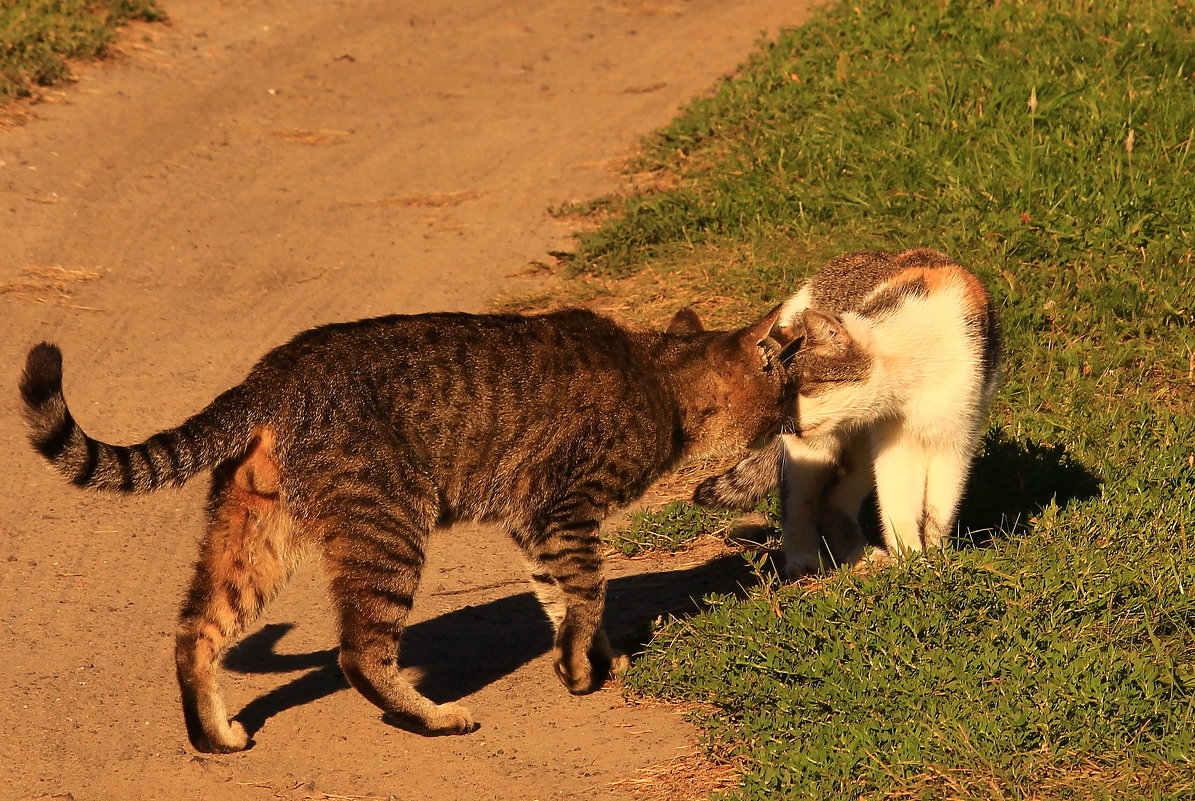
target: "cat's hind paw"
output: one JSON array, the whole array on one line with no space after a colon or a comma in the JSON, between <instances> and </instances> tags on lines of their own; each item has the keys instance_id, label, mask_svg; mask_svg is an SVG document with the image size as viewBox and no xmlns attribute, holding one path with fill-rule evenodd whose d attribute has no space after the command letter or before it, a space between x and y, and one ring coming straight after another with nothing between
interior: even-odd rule
<instances>
[{"instance_id":1,"label":"cat's hind paw","mask_svg":"<svg viewBox=\"0 0 1195 801\"><path fill-rule=\"evenodd\" d=\"M203 733L192 739L192 743L197 750L207 753L233 753L246 750L250 744L250 737L241 723L235 721L231 721L212 736L211 734Z\"/></svg>"},{"instance_id":2,"label":"cat's hind paw","mask_svg":"<svg viewBox=\"0 0 1195 801\"><path fill-rule=\"evenodd\" d=\"M432 706L429 711L422 711L418 714L399 714L388 710L383 716L384 722L402 729L426 736L440 736L469 734L477 730L480 726L474 719L469 709L460 704L451 702Z\"/></svg>"}]
</instances>

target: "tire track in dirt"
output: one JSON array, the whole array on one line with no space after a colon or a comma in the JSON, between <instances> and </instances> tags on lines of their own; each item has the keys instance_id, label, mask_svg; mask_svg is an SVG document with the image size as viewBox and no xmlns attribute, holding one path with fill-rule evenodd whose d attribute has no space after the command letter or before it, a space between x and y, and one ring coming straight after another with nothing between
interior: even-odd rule
<instances>
[{"instance_id":1,"label":"tire track in dirt","mask_svg":"<svg viewBox=\"0 0 1195 801\"><path fill-rule=\"evenodd\" d=\"M801 21L806 3L775 0L569 3L564 0L396 4L382 0L165 1L172 24L132 28L123 62L94 69L25 125L0 132L0 380L13 389L26 347L44 338L64 345L67 393L83 425L105 440L130 441L176 423L240 377L265 349L316 323L387 313L448 309L481 311L527 262L568 246L568 225L547 215L550 205L591 197L618 186L617 165L637 140L744 58L760 31ZM459 798L509 799L619 797L636 771L693 751L693 730L666 708L628 706L614 689L575 699L560 688L545 657L549 629L521 582L523 568L514 547L493 531L460 530L435 538L403 660L436 700L464 697L484 726L468 737L425 739L385 726L335 671L333 626L316 568L304 570L230 660L224 683L230 705L258 727L255 749L232 756L197 755L186 745L172 673L172 623L200 532L201 484L127 501L76 493L47 472L26 446L13 402L0 411L6 493L0 500L0 730L10 733L0 765L0 797L35 798L71 793L78 799ZM659 562L616 563L611 588L611 627L624 630L734 576L733 566Z\"/></svg>"}]
</instances>

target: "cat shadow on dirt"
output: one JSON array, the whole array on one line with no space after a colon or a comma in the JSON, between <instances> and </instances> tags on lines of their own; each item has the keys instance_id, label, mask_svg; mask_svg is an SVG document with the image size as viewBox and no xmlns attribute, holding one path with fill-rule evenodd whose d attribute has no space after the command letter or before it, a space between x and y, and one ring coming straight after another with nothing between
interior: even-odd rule
<instances>
[{"instance_id":1,"label":"cat shadow on dirt","mask_svg":"<svg viewBox=\"0 0 1195 801\"><path fill-rule=\"evenodd\" d=\"M469 605L411 626L403 637L401 664L424 674L415 684L421 692L439 703L455 701L485 687L551 649L551 629L534 594L525 592L484 603ZM1033 518L1051 505L1060 508L1095 496L1099 490L1098 477L1059 446L1012 439L1003 430L993 430L985 436L960 510L955 547L985 547L997 539L1026 532ZM605 620L614 648L635 653L650 636L651 622L662 615L685 616L699 612L702 597L712 594L744 594L760 577L744 556L731 553L694 567L613 578L609 581ZM235 717L252 736L268 719L285 710L311 702L349 687L339 668L335 647L306 654L279 654L277 646L294 624L268 624L245 638L223 658L226 669L243 673L308 672L250 702ZM777 536L773 527L746 525L736 531L735 538L753 547ZM862 522L869 536L879 543L878 524L872 503L866 504ZM782 559L771 555L761 569L774 572ZM543 680L555 682L549 671Z\"/></svg>"},{"instance_id":2,"label":"cat shadow on dirt","mask_svg":"<svg viewBox=\"0 0 1195 801\"><path fill-rule=\"evenodd\" d=\"M404 669L413 668L424 675L414 682L421 693L439 703L458 700L490 684L551 649L551 627L536 597L529 591L479 604L469 605L410 626L403 637L400 660ZM634 652L647 640L652 620L664 615L690 615L700 610L700 598L709 594L740 594L758 582L758 575L743 557L732 553L695 567L613 578L608 583L605 621L614 649ZM307 672L251 701L235 717L252 737L273 715L349 688L338 664L336 647L304 654L278 653L278 645L295 624L267 624L244 638L224 656L223 666L230 671L244 673ZM542 680L557 683L548 667Z\"/></svg>"}]
</instances>

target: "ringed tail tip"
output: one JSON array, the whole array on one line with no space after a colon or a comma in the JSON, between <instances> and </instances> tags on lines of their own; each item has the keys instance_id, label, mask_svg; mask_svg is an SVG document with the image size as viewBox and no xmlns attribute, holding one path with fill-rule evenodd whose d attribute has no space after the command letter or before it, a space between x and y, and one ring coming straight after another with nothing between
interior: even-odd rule
<instances>
[{"instance_id":1,"label":"ringed tail tip","mask_svg":"<svg viewBox=\"0 0 1195 801\"><path fill-rule=\"evenodd\" d=\"M35 411L62 392L62 352L57 346L43 341L31 349L28 354L20 382L20 392L25 403Z\"/></svg>"}]
</instances>

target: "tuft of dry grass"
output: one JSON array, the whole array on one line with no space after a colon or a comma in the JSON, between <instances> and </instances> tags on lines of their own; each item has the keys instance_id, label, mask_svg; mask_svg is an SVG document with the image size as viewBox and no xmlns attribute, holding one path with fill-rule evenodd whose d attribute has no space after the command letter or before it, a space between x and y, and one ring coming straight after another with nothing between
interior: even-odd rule
<instances>
[{"instance_id":1,"label":"tuft of dry grass","mask_svg":"<svg viewBox=\"0 0 1195 801\"><path fill-rule=\"evenodd\" d=\"M664 762L638 770L634 776L611 783L609 789L618 791L628 798L640 801L706 801L713 793L724 793L739 786L738 772L734 764L726 762L718 762L704 754L697 751L675 757Z\"/></svg>"},{"instance_id":2,"label":"tuft of dry grass","mask_svg":"<svg viewBox=\"0 0 1195 801\"><path fill-rule=\"evenodd\" d=\"M165 18L163 12L150 0L5 0L0 6L0 108L22 98L38 99L43 89L72 79L72 65L83 60L111 55L118 36L118 27L134 19L160 21ZM5 109L6 124L14 124L22 115L10 116Z\"/></svg>"},{"instance_id":3,"label":"tuft of dry grass","mask_svg":"<svg viewBox=\"0 0 1195 801\"><path fill-rule=\"evenodd\" d=\"M652 484L638 502L649 507L662 506L673 501L690 499L696 486L706 479L722 472L735 464L741 457L741 453L732 456L708 458L685 464Z\"/></svg>"},{"instance_id":4,"label":"tuft of dry grass","mask_svg":"<svg viewBox=\"0 0 1195 801\"><path fill-rule=\"evenodd\" d=\"M653 16L678 13L683 9L679 4L649 2L645 0L617 0L602 6L605 10L627 16Z\"/></svg>"},{"instance_id":5,"label":"tuft of dry grass","mask_svg":"<svg viewBox=\"0 0 1195 801\"><path fill-rule=\"evenodd\" d=\"M523 295L511 294L500 296L493 302L493 308L500 312L536 313L583 305L623 323L640 327L663 328L680 308L688 306L697 311L706 327L712 329L737 328L756 319L769 309L770 299L761 302L746 295L730 296L721 291L732 271L740 270L747 275L749 268L710 259L705 261L698 260L693 269L675 272L655 264L646 266L637 272L623 277L587 274L573 276L565 283L549 292ZM761 293L772 294L778 288L760 286Z\"/></svg>"},{"instance_id":6,"label":"tuft of dry grass","mask_svg":"<svg viewBox=\"0 0 1195 801\"><path fill-rule=\"evenodd\" d=\"M315 146L324 146L342 144L352 132L339 130L291 128L291 129L272 130L267 132L271 135L294 143Z\"/></svg>"},{"instance_id":7,"label":"tuft of dry grass","mask_svg":"<svg viewBox=\"0 0 1195 801\"><path fill-rule=\"evenodd\" d=\"M436 208L455 206L480 198L480 193L473 190L462 190L445 193L433 193L402 196L387 196L375 199L348 201L342 201L345 205L358 206L394 206Z\"/></svg>"},{"instance_id":8,"label":"tuft of dry grass","mask_svg":"<svg viewBox=\"0 0 1195 801\"><path fill-rule=\"evenodd\" d=\"M68 269L58 265L27 265L21 269L21 277L13 281L0 282L0 295L6 296L29 302L46 303L84 310L97 310L91 307L83 306L71 302L77 288L83 284L100 279L102 275L98 270Z\"/></svg>"}]
</instances>

